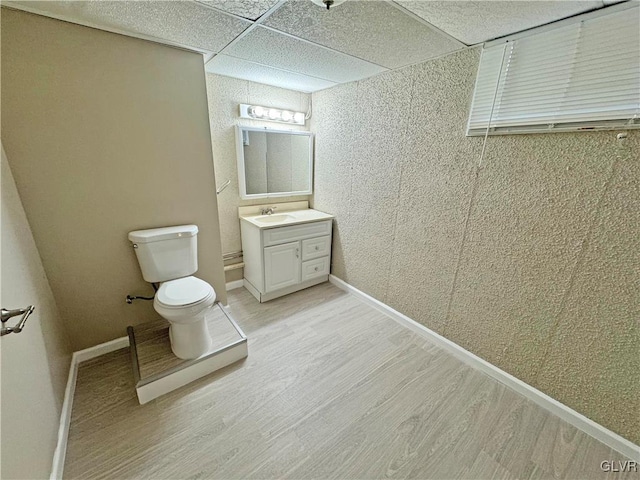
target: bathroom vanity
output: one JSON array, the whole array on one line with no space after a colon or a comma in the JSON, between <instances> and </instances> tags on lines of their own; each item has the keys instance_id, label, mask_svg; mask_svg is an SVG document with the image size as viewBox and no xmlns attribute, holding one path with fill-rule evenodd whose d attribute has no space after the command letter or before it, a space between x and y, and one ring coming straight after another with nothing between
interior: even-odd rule
<instances>
[{"instance_id":1,"label":"bathroom vanity","mask_svg":"<svg viewBox=\"0 0 640 480\"><path fill-rule=\"evenodd\" d=\"M239 207L244 264L244 285L261 303L327 281L330 269L330 263L333 216L308 208L308 202L289 202L275 205L275 211L269 214L262 213L268 206Z\"/></svg>"}]
</instances>

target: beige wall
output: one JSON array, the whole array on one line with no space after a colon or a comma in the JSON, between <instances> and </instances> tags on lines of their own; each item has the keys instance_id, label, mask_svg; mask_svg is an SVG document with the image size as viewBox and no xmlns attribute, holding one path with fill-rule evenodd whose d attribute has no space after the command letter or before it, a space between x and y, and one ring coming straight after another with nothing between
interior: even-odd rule
<instances>
[{"instance_id":1,"label":"beige wall","mask_svg":"<svg viewBox=\"0 0 640 480\"><path fill-rule=\"evenodd\" d=\"M5 479L28 478L48 478L51 471L53 454L56 444L61 409L71 356L70 345L48 282L3 149L2 149L1 172L1 273L0 302L3 308L22 308L32 304L36 307L22 332L2 337L0 345L1 371L1 401L2 406L0 476ZM14 326L21 317L16 317L8 321L9 326Z\"/></svg>"},{"instance_id":2,"label":"beige wall","mask_svg":"<svg viewBox=\"0 0 640 480\"><path fill-rule=\"evenodd\" d=\"M640 132L630 131L627 146L618 146L615 132L490 136L482 164L478 169L483 139L464 136L480 50L472 49L397 71L315 93L312 129L316 134L315 208L336 214L332 273L494 364L634 442L640 443L640 325L640 276Z\"/></svg>"},{"instance_id":3,"label":"beige wall","mask_svg":"<svg viewBox=\"0 0 640 480\"><path fill-rule=\"evenodd\" d=\"M130 230L191 223L199 225L199 276L213 285L220 299L226 302L208 116L204 68L201 55L148 42L6 9L2 13L2 139L49 281L76 351L126 334L126 326L158 318L150 302L124 303L126 294L151 294L151 287L143 281L135 256L126 236Z\"/></svg>"},{"instance_id":4,"label":"beige wall","mask_svg":"<svg viewBox=\"0 0 640 480\"><path fill-rule=\"evenodd\" d=\"M301 130L308 130L308 122L306 128L256 120L239 119L239 103L253 104L297 111L307 111L310 95L303 93L207 73L206 77L215 172L217 182L220 186L230 179L231 183L218 197L218 207L223 253L236 252L241 250L240 227L238 216L238 207L242 205L275 204L280 202L306 200L309 196L282 197L274 199L263 199L241 200L239 195L235 139L235 126L265 126L271 128L287 128ZM240 269L227 272L227 282L242 278ZM238 263L242 259L235 259L227 263Z\"/></svg>"}]
</instances>

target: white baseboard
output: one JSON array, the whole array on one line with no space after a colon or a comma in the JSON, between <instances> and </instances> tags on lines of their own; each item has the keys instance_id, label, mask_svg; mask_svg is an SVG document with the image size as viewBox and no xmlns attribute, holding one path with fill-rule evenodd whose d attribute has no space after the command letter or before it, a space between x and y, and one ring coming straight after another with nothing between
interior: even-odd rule
<instances>
[{"instance_id":1,"label":"white baseboard","mask_svg":"<svg viewBox=\"0 0 640 480\"><path fill-rule=\"evenodd\" d=\"M72 360L75 356L75 360L77 364L100 356L129 346L129 340L128 336L125 336L82 350L73 353Z\"/></svg>"},{"instance_id":2,"label":"white baseboard","mask_svg":"<svg viewBox=\"0 0 640 480\"><path fill-rule=\"evenodd\" d=\"M631 459L640 462L640 446L635 444L540 391L461 347L453 342L404 315L385 304L359 290L331 274L328 280L337 287L358 297L365 302L421 336L432 341L467 364L485 373L533 401L538 405L556 415L570 424Z\"/></svg>"},{"instance_id":3,"label":"white baseboard","mask_svg":"<svg viewBox=\"0 0 640 480\"><path fill-rule=\"evenodd\" d=\"M226 290L228 291L239 288L243 287L243 279L238 280L226 283Z\"/></svg>"},{"instance_id":4,"label":"white baseboard","mask_svg":"<svg viewBox=\"0 0 640 480\"><path fill-rule=\"evenodd\" d=\"M50 480L62 480L70 422L77 372L77 363L74 358L75 352L72 356L61 412L59 425L57 445L53 457L52 468L50 476Z\"/></svg>"},{"instance_id":5,"label":"white baseboard","mask_svg":"<svg viewBox=\"0 0 640 480\"><path fill-rule=\"evenodd\" d=\"M123 337L86 349L74 352L72 355L60 418L57 446L54 452L50 480L61 480L63 477L63 472L66 454L68 436L78 368L80 363L116 350L129 346L129 341L128 337Z\"/></svg>"}]
</instances>

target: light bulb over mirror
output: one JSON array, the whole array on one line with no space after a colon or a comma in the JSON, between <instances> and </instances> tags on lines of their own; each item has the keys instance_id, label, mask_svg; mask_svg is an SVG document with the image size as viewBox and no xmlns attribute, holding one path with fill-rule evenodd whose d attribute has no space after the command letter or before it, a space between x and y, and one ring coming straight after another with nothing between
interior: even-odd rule
<instances>
[{"instance_id":1,"label":"light bulb over mirror","mask_svg":"<svg viewBox=\"0 0 640 480\"><path fill-rule=\"evenodd\" d=\"M307 117L304 112L296 112L288 110L283 110L276 108L267 107L254 105L240 104L240 117L243 118L272 121L298 125L305 125Z\"/></svg>"},{"instance_id":2,"label":"light bulb over mirror","mask_svg":"<svg viewBox=\"0 0 640 480\"><path fill-rule=\"evenodd\" d=\"M281 115L280 111L272 108L272 109L269 110L269 118L272 120L276 120L280 119Z\"/></svg>"}]
</instances>

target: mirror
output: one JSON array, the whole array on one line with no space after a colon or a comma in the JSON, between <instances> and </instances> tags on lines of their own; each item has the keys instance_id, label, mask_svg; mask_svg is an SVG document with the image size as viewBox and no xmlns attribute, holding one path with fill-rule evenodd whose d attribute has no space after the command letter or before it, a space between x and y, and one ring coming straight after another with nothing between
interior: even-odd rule
<instances>
[{"instance_id":1,"label":"mirror","mask_svg":"<svg viewBox=\"0 0 640 480\"><path fill-rule=\"evenodd\" d=\"M240 197L246 199L301 195L308 195L312 194L313 140L313 133L306 131L298 131L236 126L236 142Z\"/></svg>"}]
</instances>

